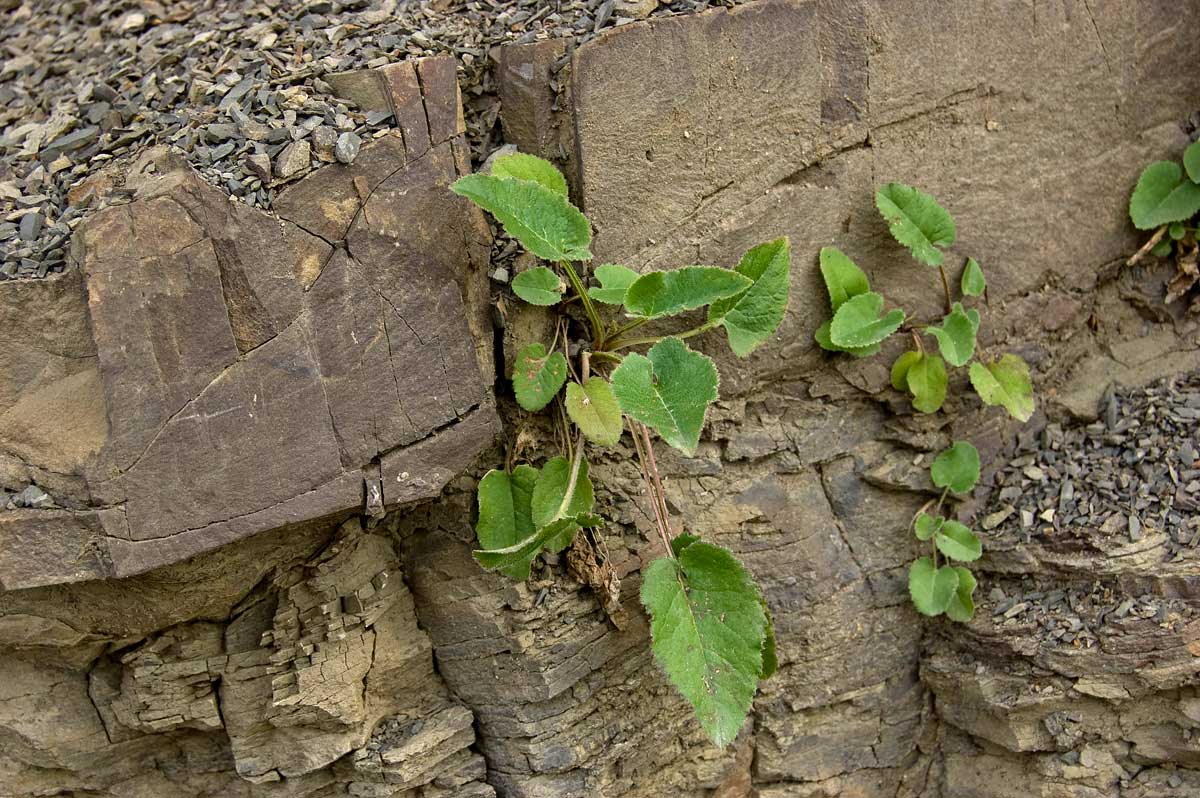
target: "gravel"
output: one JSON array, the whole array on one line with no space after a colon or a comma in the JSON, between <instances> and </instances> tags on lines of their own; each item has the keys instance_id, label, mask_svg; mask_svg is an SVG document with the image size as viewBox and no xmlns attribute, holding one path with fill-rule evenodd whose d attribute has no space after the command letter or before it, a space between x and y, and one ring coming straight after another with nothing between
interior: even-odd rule
<instances>
[{"instance_id":1,"label":"gravel","mask_svg":"<svg viewBox=\"0 0 1200 798\"><path fill-rule=\"evenodd\" d=\"M169 144L183 151L203 177L254 207L269 208L279 187L327 161L352 162L360 144L391 127L390 113L364 111L333 95L323 75L420 56L450 54L457 58L470 143L477 164L500 143L499 102L493 73L500 44L562 37L584 42L603 30L646 16L693 12L712 5L733 5L743 0L526 0L519 2L431 0L344 0L255 0L126 3L109 0L29 0L0 12L0 278L38 278L63 269L67 239L88 208L122 199L97 173L102 167L125 161L153 144ZM274 175L263 164L274 163Z\"/></svg>"}]
</instances>

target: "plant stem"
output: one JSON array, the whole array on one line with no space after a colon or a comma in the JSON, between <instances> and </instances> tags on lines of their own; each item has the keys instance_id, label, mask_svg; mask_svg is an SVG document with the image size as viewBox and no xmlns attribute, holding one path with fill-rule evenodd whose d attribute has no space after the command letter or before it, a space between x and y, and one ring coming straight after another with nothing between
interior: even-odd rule
<instances>
[{"instance_id":1,"label":"plant stem","mask_svg":"<svg viewBox=\"0 0 1200 798\"><path fill-rule=\"evenodd\" d=\"M667 555L674 560L674 552L671 545L668 523L665 514L665 502L661 502L656 492L656 483L651 476L651 467L646 447L641 437L646 428L630 418L629 422L641 472L652 506L655 525Z\"/></svg>"},{"instance_id":2,"label":"plant stem","mask_svg":"<svg viewBox=\"0 0 1200 798\"><path fill-rule=\"evenodd\" d=\"M944 291L945 299L946 313L949 314L952 310L952 304L950 290L946 273L943 265L938 265L939 272Z\"/></svg>"},{"instance_id":3,"label":"plant stem","mask_svg":"<svg viewBox=\"0 0 1200 798\"><path fill-rule=\"evenodd\" d=\"M1168 229L1168 225L1163 225L1158 228L1150 239L1132 256L1126 261L1126 265L1130 266L1134 265L1153 249L1166 233Z\"/></svg>"},{"instance_id":4,"label":"plant stem","mask_svg":"<svg viewBox=\"0 0 1200 798\"><path fill-rule=\"evenodd\" d=\"M612 351L628 348L641 345L655 344L662 340L662 338L668 336L652 336L642 338L628 339L623 341L619 340L613 340L607 348ZM669 336L684 339L689 338L706 332L714 329L718 325L707 322L699 326L685 332Z\"/></svg>"},{"instance_id":5,"label":"plant stem","mask_svg":"<svg viewBox=\"0 0 1200 798\"><path fill-rule=\"evenodd\" d=\"M606 360L611 362L620 363L623 358L615 353L604 351L593 351L590 353L593 358Z\"/></svg>"},{"instance_id":6,"label":"plant stem","mask_svg":"<svg viewBox=\"0 0 1200 798\"><path fill-rule=\"evenodd\" d=\"M611 337L615 339L624 334L637 328L650 321L650 319L645 317L637 319L614 330Z\"/></svg>"},{"instance_id":7,"label":"plant stem","mask_svg":"<svg viewBox=\"0 0 1200 798\"><path fill-rule=\"evenodd\" d=\"M576 438L574 455L568 485L563 500L552 519L556 520L563 517L570 505L576 487L583 458L584 442L582 432Z\"/></svg>"},{"instance_id":8,"label":"plant stem","mask_svg":"<svg viewBox=\"0 0 1200 798\"><path fill-rule=\"evenodd\" d=\"M911 333L912 338L917 349L923 356L925 352L924 347L920 334L916 330L912 330Z\"/></svg>"},{"instance_id":9,"label":"plant stem","mask_svg":"<svg viewBox=\"0 0 1200 798\"><path fill-rule=\"evenodd\" d=\"M563 268L573 289L580 299L591 328L591 337L595 343L603 337L603 329L594 305L587 293L580 278L569 261L563 260L559 262Z\"/></svg>"}]
</instances>

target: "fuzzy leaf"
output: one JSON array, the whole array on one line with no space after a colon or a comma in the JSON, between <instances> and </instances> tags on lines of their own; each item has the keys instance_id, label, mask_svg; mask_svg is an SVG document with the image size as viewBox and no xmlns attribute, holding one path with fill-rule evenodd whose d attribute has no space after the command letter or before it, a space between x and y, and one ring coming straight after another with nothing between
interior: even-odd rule
<instances>
[{"instance_id":1,"label":"fuzzy leaf","mask_svg":"<svg viewBox=\"0 0 1200 798\"><path fill-rule=\"evenodd\" d=\"M871 346L884 340L898 329L904 321L905 315L902 310L895 309L880 317L884 300L881 294L868 292L850 298L843 303L835 314L830 327L830 335L833 345L855 348Z\"/></svg>"},{"instance_id":2,"label":"fuzzy leaf","mask_svg":"<svg viewBox=\"0 0 1200 798\"><path fill-rule=\"evenodd\" d=\"M512 178L534 182L567 199L568 190L565 178L553 164L539 157L518 152L496 158L492 163L491 175L501 178Z\"/></svg>"},{"instance_id":3,"label":"fuzzy leaf","mask_svg":"<svg viewBox=\"0 0 1200 798\"><path fill-rule=\"evenodd\" d=\"M478 562L489 570L498 570L508 575L522 572L527 579L533 559L544 550L558 552L568 546L579 528L596 526L602 521L598 517L586 514L560 518L541 528L532 535L513 545L504 548L491 550L475 550L473 554Z\"/></svg>"},{"instance_id":4,"label":"fuzzy leaf","mask_svg":"<svg viewBox=\"0 0 1200 798\"><path fill-rule=\"evenodd\" d=\"M1187 230L1186 226L1180 222L1174 222L1169 225L1168 230L1168 235L1172 240L1177 241L1183 239L1186 234Z\"/></svg>"},{"instance_id":5,"label":"fuzzy leaf","mask_svg":"<svg viewBox=\"0 0 1200 798\"><path fill-rule=\"evenodd\" d=\"M871 356L880 352L880 344L875 344L865 347L840 347L833 343L829 335L832 319L823 323L814 333L814 338L821 348L830 351L848 353L857 358L862 358Z\"/></svg>"},{"instance_id":6,"label":"fuzzy leaf","mask_svg":"<svg viewBox=\"0 0 1200 798\"><path fill-rule=\"evenodd\" d=\"M502 549L513 545L532 535L535 531L531 513L532 490L538 475L538 469L525 464L516 467L511 474L500 470L490 470L480 482L477 491L479 515L476 531L480 547L484 550ZM529 577L528 562L522 567L504 568L505 575L517 581L523 581Z\"/></svg>"},{"instance_id":7,"label":"fuzzy leaf","mask_svg":"<svg viewBox=\"0 0 1200 798\"><path fill-rule=\"evenodd\" d=\"M952 620L962 623L970 621L973 616L975 608L973 596L977 583L973 574L967 567L957 566L953 568L958 575L958 582L955 593L948 604L945 613Z\"/></svg>"},{"instance_id":8,"label":"fuzzy leaf","mask_svg":"<svg viewBox=\"0 0 1200 798\"><path fill-rule=\"evenodd\" d=\"M687 266L667 271L652 271L641 275L628 287L625 297L625 305L630 314L651 318L673 315L701 307L717 300L735 296L750 287L754 283L751 279L731 270L706 266Z\"/></svg>"},{"instance_id":9,"label":"fuzzy leaf","mask_svg":"<svg viewBox=\"0 0 1200 798\"><path fill-rule=\"evenodd\" d=\"M1162 258L1168 257L1171 253L1172 249L1172 241L1166 239L1162 239L1152 247L1151 252L1154 256Z\"/></svg>"},{"instance_id":10,"label":"fuzzy leaf","mask_svg":"<svg viewBox=\"0 0 1200 798\"><path fill-rule=\"evenodd\" d=\"M1183 161L1186 172L1190 180L1194 183L1200 183L1200 140L1190 143L1186 149L1183 156Z\"/></svg>"},{"instance_id":11,"label":"fuzzy leaf","mask_svg":"<svg viewBox=\"0 0 1200 798\"><path fill-rule=\"evenodd\" d=\"M1187 220L1200 210L1200 185L1184 178L1180 166L1172 161L1158 161L1147 166L1141 175L1131 196L1129 207L1130 216L1135 226L1143 230L1153 229L1170 222Z\"/></svg>"},{"instance_id":12,"label":"fuzzy leaf","mask_svg":"<svg viewBox=\"0 0 1200 798\"><path fill-rule=\"evenodd\" d=\"M967 493L975 487L980 475L980 456L975 446L967 441L955 441L950 447L939 453L932 463L930 471L933 484L939 488L947 488L956 493Z\"/></svg>"},{"instance_id":13,"label":"fuzzy leaf","mask_svg":"<svg viewBox=\"0 0 1200 798\"><path fill-rule=\"evenodd\" d=\"M901 354L894 363L891 372L891 384L896 390L903 391L909 391L908 380L908 372L912 366L921 360L922 356L920 352L913 350Z\"/></svg>"},{"instance_id":14,"label":"fuzzy leaf","mask_svg":"<svg viewBox=\"0 0 1200 798\"><path fill-rule=\"evenodd\" d=\"M976 328L971 318L962 309L955 309L943 319L942 327L931 327L927 330L938 342L940 352L944 359L953 366L959 367L968 363L974 354L976 342Z\"/></svg>"},{"instance_id":15,"label":"fuzzy leaf","mask_svg":"<svg viewBox=\"0 0 1200 798\"><path fill-rule=\"evenodd\" d=\"M790 241L785 237L753 247L742 258L734 271L753 281L751 286L738 295L712 302L708 314L709 324L720 324L725 328L731 349L738 357L745 357L773 334L784 318L788 304L790 265Z\"/></svg>"},{"instance_id":16,"label":"fuzzy leaf","mask_svg":"<svg viewBox=\"0 0 1200 798\"><path fill-rule=\"evenodd\" d=\"M937 266L943 264L943 254L938 247L952 246L956 237L955 223L949 213L939 205L933 197L905 184L894 182L883 186L876 192L876 206L888 223L890 232L897 241L908 248L916 260L931 266Z\"/></svg>"},{"instance_id":17,"label":"fuzzy leaf","mask_svg":"<svg viewBox=\"0 0 1200 798\"><path fill-rule=\"evenodd\" d=\"M672 552L676 558L681 554L684 549L693 544L701 540L698 536L685 532L681 533L671 540Z\"/></svg>"},{"instance_id":18,"label":"fuzzy leaf","mask_svg":"<svg viewBox=\"0 0 1200 798\"><path fill-rule=\"evenodd\" d=\"M677 560L664 557L652 562L645 572L640 596L651 617L652 650L656 660L677 690L692 704L701 726L716 746L724 748L736 737L749 711L763 667L763 653L767 622L759 592L747 571L729 551L711 544L696 541L682 550Z\"/></svg>"},{"instance_id":19,"label":"fuzzy leaf","mask_svg":"<svg viewBox=\"0 0 1200 798\"><path fill-rule=\"evenodd\" d=\"M545 463L534 485L531 500L531 515L535 528L542 529L560 516L559 512L569 483L571 464L565 457L558 456ZM585 459L581 464L574 492L566 509L561 513L561 517L577 516L591 513L594 502L593 486L588 474L588 464Z\"/></svg>"},{"instance_id":20,"label":"fuzzy leaf","mask_svg":"<svg viewBox=\"0 0 1200 798\"><path fill-rule=\"evenodd\" d=\"M591 229L587 218L563 196L536 182L481 174L463 176L450 187L452 191L473 201L500 221L507 233L518 240L530 253L547 260L590 260Z\"/></svg>"},{"instance_id":21,"label":"fuzzy leaf","mask_svg":"<svg viewBox=\"0 0 1200 798\"><path fill-rule=\"evenodd\" d=\"M982 545L978 537L964 525L956 521L947 519L935 536L935 543L937 547L947 558L963 562L970 562L979 559L982 553Z\"/></svg>"},{"instance_id":22,"label":"fuzzy leaf","mask_svg":"<svg viewBox=\"0 0 1200 798\"><path fill-rule=\"evenodd\" d=\"M1005 353L998 362L987 364L977 361L971 364L969 373L971 382L982 401L988 405L1002 405L1012 417L1022 422L1028 421L1034 410L1033 390L1028 366L1019 356Z\"/></svg>"},{"instance_id":23,"label":"fuzzy leaf","mask_svg":"<svg viewBox=\"0 0 1200 798\"><path fill-rule=\"evenodd\" d=\"M965 314L970 321L977 336L981 321L981 317L979 311L974 308L970 308L964 309L961 303L955 302L952 306L952 310Z\"/></svg>"},{"instance_id":24,"label":"fuzzy leaf","mask_svg":"<svg viewBox=\"0 0 1200 798\"><path fill-rule=\"evenodd\" d=\"M512 381L518 403L527 411L535 412L545 407L557 394L566 380L567 372L567 363L565 357L557 350L547 354L544 345L540 343L534 343L526 346L519 352L515 361Z\"/></svg>"},{"instance_id":25,"label":"fuzzy leaf","mask_svg":"<svg viewBox=\"0 0 1200 798\"><path fill-rule=\"evenodd\" d=\"M589 440L601 446L612 446L620 439L623 427L621 411L611 387L607 380L601 377L592 377L583 385L573 382L567 385L565 405L569 416Z\"/></svg>"},{"instance_id":26,"label":"fuzzy leaf","mask_svg":"<svg viewBox=\"0 0 1200 798\"><path fill-rule=\"evenodd\" d=\"M708 406L717 396L718 376L716 366L710 358L687 348L680 339L668 336L651 348L645 356L635 353L628 354L611 375L612 387L623 412L638 421L654 429L668 444L691 455L695 452Z\"/></svg>"},{"instance_id":27,"label":"fuzzy leaf","mask_svg":"<svg viewBox=\"0 0 1200 798\"><path fill-rule=\"evenodd\" d=\"M915 518L914 527L914 533L918 540L924 541L928 540L940 531L945 522L944 518L940 516L932 516L926 513L922 513Z\"/></svg>"},{"instance_id":28,"label":"fuzzy leaf","mask_svg":"<svg viewBox=\"0 0 1200 798\"><path fill-rule=\"evenodd\" d=\"M955 568L951 567L936 568L929 557L921 557L911 565L909 575L909 592L914 605L920 613L930 616L936 616L946 610L957 588L959 576Z\"/></svg>"},{"instance_id":29,"label":"fuzzy leaf","mask_svg":"<svg viewBox=\"0 0 1200 798\"><path fill-rule=\"evenodd\" d=\"M948 381L946 375L944 361L937 355L924 354L908 368L907 377L908 388L913 397L913 406L919 413L933 413L940 409L945 400Z\"/></svg>"},{"instance_id":30,"label":"fuzzy leaf","mask_svg":"<svg viewBox=\"0 0 1200 798\"><path fill-rule=\"evenodd\" d=\"M841 251L833 246L820 249L820 268L829 294L832 311L836 312L847 299L870 291L868 279L859 267Z\"/></svg>"},{"instance_id":31,"label":"fuzzy leaf","mask_svg":"<svg viewBox=\"0 0 1200 798\"><path fill-rule=\"evenodd\" d=\"M516 275L511 284L513 291L522 299L531 304L541 306L552 306L561 301L563 292L565 288L559 277L550 269L544 266L536 266Z\"/></svg>"},{"instance_id":32,"label":"fuzzy leaf","mask_svg":"<svg viewBox=\"0 0 1200 798\"><path fill-rule=\"evenodd\" d=\"M961 290L964 295L977 297L982 295L986 289L986 280L980 266L974 258L968 258L961 280Z\"/></svg>"},{"instance_id":33,"label":"fuzzy leaf","mask_svg":"<svg viewBox=\"0 0 1200 798\"><path fill-rule=\"evenodd\" d=\"M600 287L590 287L587 294L594 300L605 304L620 305L624 303L626 294L629 287L639 276L637 272L625 266L613 264L604 264L595 268L593 275L600 283Z\"/></svg>"}]
</instances>

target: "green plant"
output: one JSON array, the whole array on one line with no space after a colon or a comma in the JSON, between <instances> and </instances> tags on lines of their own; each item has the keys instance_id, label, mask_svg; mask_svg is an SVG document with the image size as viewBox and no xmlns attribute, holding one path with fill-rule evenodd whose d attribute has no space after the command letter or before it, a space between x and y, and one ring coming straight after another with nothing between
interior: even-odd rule
<instances>
[{"instance_id":1,"label":"green plant","mask_svg":"<svg viewBox=\"0 0 1200 798\"><path fill-rule=\"evenodd\" d=\"M930 196L906 184L888 183L876 191L876 204L894 238L908 249L918 262L938 269L945 305L945 316L937 322L914 321L900 308L883 313L885 298L870 289L868 278L846 254L830 246L820 251L820 266L834 315L817 330L814 337L822 348L860 358L877 355L883 341L898 331L909 332L914 348L901 354L891 366L891 383L896 390L910 393L914 409L922 413L936 413L945 403L949 381L947 368L967 367L970 383L984 404L1002 406L1014 418L1025 423L1035 410L1029 367L1017 355L1005 354L997 358L980 358L976 348L981 316L978 310L953 300L945 266L945 248L955 244L956 228L951 215ZM965 566L938 566L938 553L958 562L971 562L981 555L980 539L966 527L939 514L949 495L969 492L978 480L980 467L977 449L961 440L935 458L931 472L934 485L943 489L931 516L926 505L911 524L919 541L932 541L931 556L918 558L910 569L909 590L916 609L929 616L944 613L956 621L968 621L973 613L972 594L977 582ZM976 259L967 258L958 285L965 302L985 295L987 281Z\"/></svg>"},{"instance_id":2,"label":"green plant","mask_svg":"<svg viewBox=\"0 0 1200 798\"><path fill-rule=\"evenodd\" d=\"M689 456L695 453L710 403L718 397L718 368L710 358L687 347L684 339L722 328L733 351L742 358L770 338L783 319L789 292L790 251L787 239L774 240L749 250L734 270L702 265L641 273L613 263L595 267L590 288L576 264L590 259L591 225L569 200L565 179L549 162L522 153L496 158L490 173L461 177L451 188L489 212L531 253L553 265L525 269L511 282L514 293L528 303L561 308L555 341L527 345L516 356L512 383L516 400L525 411L537 412L555 403L564 451L538 468L528 463L487 472L478 486L477 561L518 581L528 578L534 557L567 548L581 529L599 526L585 448L615 446L628 426L664 553L645 569L640 597L651 617L652 652L675 687L692 705L703 728L718 746L727 745L741 728L760 681L776 670L774 630L764 598L746 569L729 551L684 532L674 536L650 431ZM668 335L635 334L646 324L706 307L705 321L686 331Z\"/></svg>"},{"instance_id":3,"label":"green plant","mask_svg":"<svg viewBox=\"0 0 1200 798\"><path fill-rule=\"evenodd\" d=\"M1143 247L1128 260L1130 266L1149 253L1166 258L1174 254L1177 271L1167 288L1166 303L1171 303L1183 297L1199 282L1197 230L1200 225L1200 140L1187 146L1183 156L1183 168L1173 161L1157 161L1144 168L1130 197L1129 216L1137 229L1154 231ZM1191 304L1192 312L1200 312L1200 297Z\"/></svg>"}]
</instances>

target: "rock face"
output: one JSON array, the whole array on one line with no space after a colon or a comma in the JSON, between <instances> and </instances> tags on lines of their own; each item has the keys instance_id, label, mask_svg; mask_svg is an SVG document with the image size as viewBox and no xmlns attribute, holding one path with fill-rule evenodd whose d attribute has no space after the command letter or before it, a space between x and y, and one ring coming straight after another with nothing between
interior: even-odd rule
<instances>
[{"instance_id":1,"label":"rock face","mask_svg":"<svg viewBox=\"0 0 1200 798\"><path fill-rule=\"evenodd\" d=\"M346 513L370 501L382 508L433 497L493 438L495 416L483 375L492 365L478 328L478 282L486 265L490 235L478 212L448 192L447 185L467 169L460 130L440 109L458 102L452 60L436 59L422 68L451 80L404 87L403 102L422 111L421 132L396 133L370 144L352 166L323 169L289 188L278 200L280 219L230 201L170 154L154 151L134 165L126 184L134 199L91 216L73 242L75 270L50 283L3 295L12 311L43 298L24 297L31 289L48 295L31 339L45 343L23 352L8 376L13 454L70 482L75 507L53 515L7 514L0 522L0 584L10 589L88 578L129 576L282 525ZM65 436L46 431L46 412L75 417ZM37 359L50 363L34 376Z\"/></svg>"},{"instance_id":2,"label":"rock face","mask_svg":"<svg viewBox=\"0 0 1200 798\"><path fill-rule=\"evenodd\" d=\"M142 159L125 184L132 201L94 214L74 242L75 269L50 281L0 289L0 321L17 331L0 375L3 488L43 485L58 506L0 512L0 794L29 795L473 798L659 797L1162 798L1198 792L1197 635L1189 607L1200 593L1200 567L1191 556L1163 563L1165 547L1109 545L1102 534L1050 541L988 536L977 619L967 627L922 622L907 602L908 518L928 499L927 454L968 435L996 466L984 483L1003 492L1004 456L1052 439L1047 417L1096 414L1096 379L1141 381L1200 362L1195 328L1157 306L1158 271L1108 269L1138 245L1122 214L1128 189L1146 160L1179 152L1200 91L1189 76L1200 20L1190 7L1065 2L1049 8L832 0L765 0L734 9L623 26L568 54L558 41L505 49L500 70L509 139L564 164L576 198L597 223L597 256L638 266L733 262L748 245L786 233L793 239L792 308L775 342L724 372L723 392L695 458L658 451L670 502L699 534L734 549L762 583L776 623L781 664L731 748L715 751L651 660L637 595L640 570L657 552L629 447L596 453L591 471L607 526L520 584L481 570L471 557L474 477L498 461L491 377L508 359L491 347L530 333L488 324L488 226L445 188L466 167L452 61L432 58L334 78L334 88L394 117L396 133L365 144L349 164L323 166L282 191L275 219L232 203L160 152ZM810 334L827 312L814 254L832 242L856 258L888 296L920 314L932 315L941 294L894 247L870 203L875 184L894 178L920 184L946 203L991 278L983 346L1020 351L1034 366L1044 408L1024 431L964 400L928 419L890 392L885 362L833 360L816 351ZM1076 647L1046 634L1034 604L1069 590L1098 645ZM622 582L606 603L575 577L579 563L599 563ZM962 508L964 521L989 501L986 490ZM44 421L46 408L62 408L63 428Z\"/></svg>"}]
</instances>

